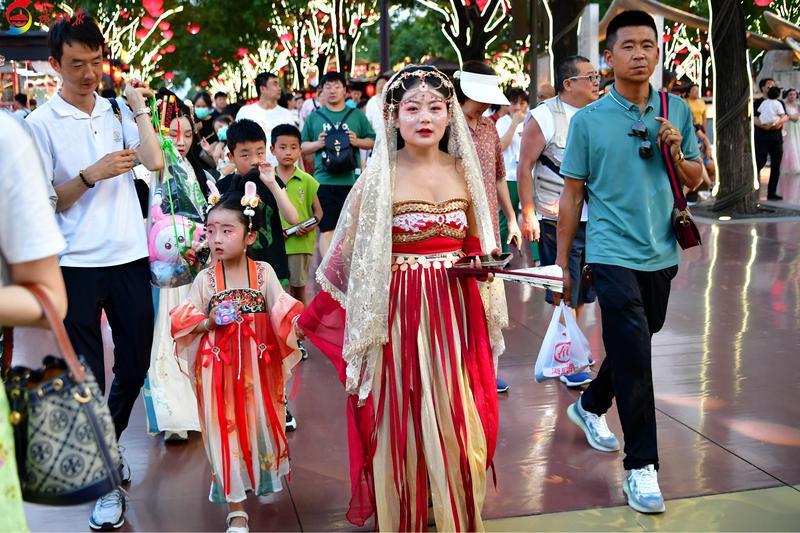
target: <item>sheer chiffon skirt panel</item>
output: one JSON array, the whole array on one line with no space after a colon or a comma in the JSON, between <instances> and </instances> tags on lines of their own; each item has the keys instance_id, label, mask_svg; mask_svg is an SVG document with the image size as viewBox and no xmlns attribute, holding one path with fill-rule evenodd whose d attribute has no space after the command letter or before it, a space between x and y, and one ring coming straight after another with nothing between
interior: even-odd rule
<instances>
[{"instance_id":1,"label":"sheer chiffon skirt panel","mask_svg":"<svg viewBox=\"0 0 800 533\"><path fill-rule=\"evenodd\" d=\"M455 253L421 255L395 254L393 258L390 304L390 341L384 348L374 380L373 389L376 413L375 452L372 460L378 528L382 531L425 530L428 520L429 492L437 529L441 531L483 530L480 514L486 487L487 447L484 430L470 385L469 375L463 352L468 343L465 301L461 283L448 277L447 270L458 257Z\"/></svg>"}]
</instances>

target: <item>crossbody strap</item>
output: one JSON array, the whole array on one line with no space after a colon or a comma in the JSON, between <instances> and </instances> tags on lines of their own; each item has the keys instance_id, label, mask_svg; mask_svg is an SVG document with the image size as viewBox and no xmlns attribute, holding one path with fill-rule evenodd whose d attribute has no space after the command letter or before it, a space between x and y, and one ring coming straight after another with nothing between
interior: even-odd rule
<instances>
[{"instance_id":1,"label":"crossbody strap","mask_svg":"<svg viewBox=\"0 0 800 533\"><path fill-rule=\"evenodd\" d=\"M661 149L661 153L667 169L667 173L674 200L674 206L681 211L686 209L687 204L681 183L678 178L677 170L671 156L669 146L662 142ZM661 116L668 121L669 98L667 92L663 90L659 92L661 107Z\"/></svg>"}]
</instances>

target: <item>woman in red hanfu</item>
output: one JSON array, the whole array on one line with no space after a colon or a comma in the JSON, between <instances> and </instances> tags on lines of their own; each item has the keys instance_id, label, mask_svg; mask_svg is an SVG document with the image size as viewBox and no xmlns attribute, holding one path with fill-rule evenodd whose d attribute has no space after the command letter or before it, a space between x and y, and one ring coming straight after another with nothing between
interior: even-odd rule
<instances>
[{"instance_id":1,"label":"woman in red hanfu","mask_svg":"<svg viewBox=\"0 0 800 533\"><path fill-rule=\"evenodd\" d=\"M248 519L242 504L249 490L258 496L282 490L281 477L289 472L289 460L285 429L284 384L300 357L293 325L303 306L284 292L269 263L253 261L246 256L247 247L253 243L257 233L255 211L260 203L253 184L247 183L245 193L232 191L220 198L214 189L210 197L206 226L208 243L212 254L212 266L200 272L193 284L187 300L170 312L172 331L180 355L195 369L196 389L202 433L212 472L210 500L215 503L227 503L230 510L227 521L229 533L247 533Z\"/></svg>"},{"instance_id":2,"label":"woman in red hanfu","mask_svg":"<svg viewBox=\"0 0 800 533\"><path fill-rule=\"evenodd\" d=\"M328 254L316 274L322 290L298 322L304 334L334 362L349 393L348 422L352 494L348 520L360 526L375 512L380 531L425 530L431 508L438 531L483 530L480 514L485 494L487 469L491 464L497 438L498 415L493 353L503 352L501 328L508 324L505 300L500 282L480 284L473 278L452 278L447 273L459 259L497 248L480 168L464 117L454 98L452 84L439 70L429 66L409 66L394 76L384 91L385 140L377 145L366 170L347 199Z\"/></svg>"}]
</instances>

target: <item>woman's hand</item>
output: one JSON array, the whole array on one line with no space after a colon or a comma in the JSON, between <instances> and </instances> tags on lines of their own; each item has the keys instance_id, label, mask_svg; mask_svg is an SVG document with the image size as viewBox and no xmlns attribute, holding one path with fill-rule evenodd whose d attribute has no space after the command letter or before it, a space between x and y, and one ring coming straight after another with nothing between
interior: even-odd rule
<instances>
[{"instance_id":1,"label":"woman's hand","mask_svg":"<svg viewBox=\"0 0 800 533\"><path fill-rule=\"evenodd\" d=\"M521 251L521 240L522 236L520 228L516 220L508 220L508 234L507 245L511 245L512 243Z\"/></svg>"},{"instance_id":2,"label":"woman's hand","mask_svg":"<svg viewBox=\"0 0 800 533\"><path fill-rule=\"evenodd\" d=\"M481 260L479 256L474 256L470 261L470 267L473 268L478 269L482 268ZM477 281L486 282L492 282L494 279L494 274L490 272L484 277L479 277ZM500 250L494 250L493 254L498 252Z\"/></svg>"}]
</instances>

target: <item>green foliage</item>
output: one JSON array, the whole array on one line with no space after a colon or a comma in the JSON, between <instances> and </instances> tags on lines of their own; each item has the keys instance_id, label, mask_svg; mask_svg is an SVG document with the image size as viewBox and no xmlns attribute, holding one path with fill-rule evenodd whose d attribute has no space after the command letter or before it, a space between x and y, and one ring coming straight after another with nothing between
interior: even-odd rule
<instances>
[{"instance_id":1,"label":"green foliage","mask_svg":"<svg viewBox=\"0 0 800 533\"><path fill-rule=\"evenodd\" d=\"M391 31L390 35L391 53L391 59L390 64L394 65L409 57L411 61L419 61L423 56L441 57L456 62L456 55L452 47L441 31L439 20L433 12L421 7L395 9L391 14ZM366 29L358 47L358 59L373 62L378 62L380 57L380 39L379 32L380 26L377 24Z\"/></svg>"}]
</instances>

